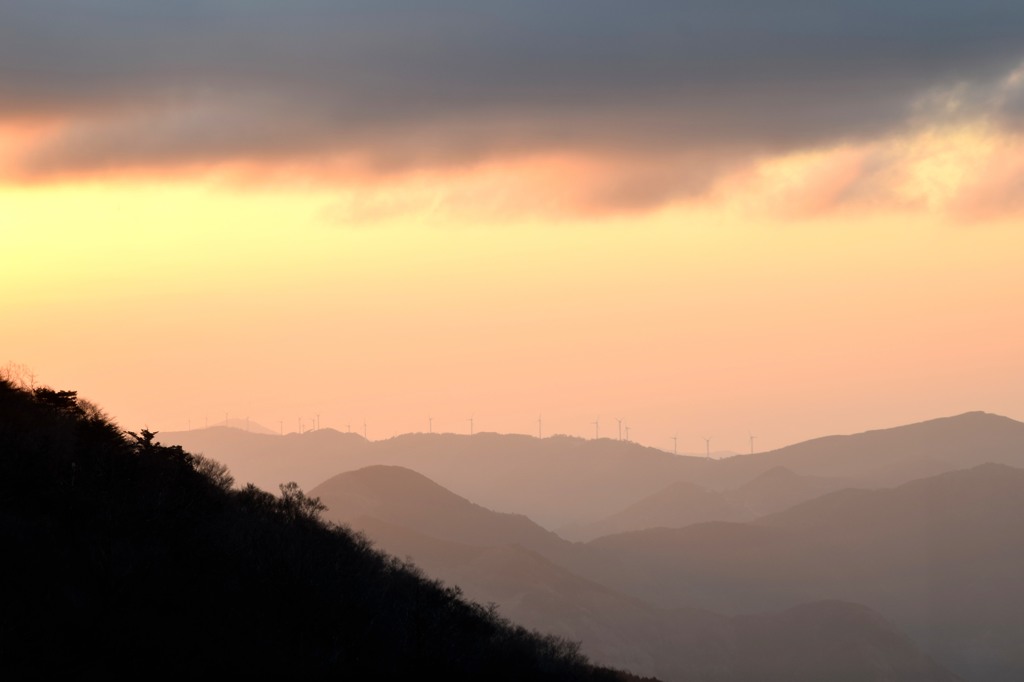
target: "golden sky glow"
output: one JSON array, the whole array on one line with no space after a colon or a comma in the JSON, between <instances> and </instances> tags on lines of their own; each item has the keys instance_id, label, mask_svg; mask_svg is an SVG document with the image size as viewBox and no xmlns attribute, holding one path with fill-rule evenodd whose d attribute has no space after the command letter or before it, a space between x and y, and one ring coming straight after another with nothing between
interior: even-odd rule
<instances>
[{"instance_id":1,"label":"golden sky glow","mask_svg":"<svg viewBox=\"0 0 1024 682\"><path fill-rule=\"evenodd\" d=\"M76 389L108 408L125 427L176 430L245 415L274 429L293 430L319 412L322 425L341 429L367 421L374 439L425 428L428 415L438 430L466 431L472 415L478 430L533 432L540 413L549 433L591 434L598 416L609 430L621 416L639 441L667 449L675 432L685 450L698 451L706 434L717 447L744 451L749 430L765 448L836 431L853 431L977 409L1024 417L1019 386L1024 375L1021 257L1024 235L1014 210L962 220L956 190L977 184L966 171L1000 163L1020 150L1019 142L974 129L957 129L875 144L902 153L883 173L900 178L887 195L840 201L841 192L862 177L864 150L846 147L764 160L725 179L706 195L648 211L607 213L559 207L515 210L572 163L529 159L462 171L359 180L354 190L336 190L325 182L244 184L207 174L194 180L127 177L7 186L0 189L5 264L0 277L7 358L31 367L43 382Z\"/></svg>"},{"instance_id":2,"label":"golden sky glow","mask_svg":"<svg viewBox=\"0 0 1024 682\"><path fill-rule=\"evenodd\" d=\"M766 5L743 17L716 3L662 3L633 12L625 5L507 3L490 7L454 0L444 12L411 2L258 4L125 2L56 4L51 0L12 0L0 13L0 361L28 366L43 383L75 390L107 408L124 427L175 430L242 417L288 431L320 414L322 426L367 425L371 439L427 428L465 433L471 415L478 430L533 433L540 413L547 433L591 435L596 417L607 435L620 417L643 444L699 452L710 435L715 449L747 451L751 431L765 449L828 433L851 432L980 409L1024 419L1024 276L1020 275L1024 241L1024 55L1012 26L1024 25L1024 9L919 2L921 11L851 1L781 17Z\"/></svg>"}]
</instances>

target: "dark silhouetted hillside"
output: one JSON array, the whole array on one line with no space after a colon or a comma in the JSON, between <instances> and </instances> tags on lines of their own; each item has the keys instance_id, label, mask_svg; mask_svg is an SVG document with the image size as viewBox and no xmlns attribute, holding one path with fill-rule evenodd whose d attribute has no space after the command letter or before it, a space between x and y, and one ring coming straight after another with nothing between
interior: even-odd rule
<instances>
[{"instance_id":1,"label":"dark silhouetted hillside","mask_svg":"<svg viewBox=\"0 0 1024 682\"><path fill-rule=\"evenodd\" d=\"M15 677L101 678L159 674L171 676L336 676L353 679L621 679L621 673L589 666L573 644L514 626L400 561L377 552L365 539L319 521L320 504L293 485L282 486L280 498L251 487L235 491L224 467L175 447L157 445L152 433L126 434L72 392L22 389L0 379L0 539L4 552L3 580L0 584L0 670Z\"/></svg>"}]
</instances>

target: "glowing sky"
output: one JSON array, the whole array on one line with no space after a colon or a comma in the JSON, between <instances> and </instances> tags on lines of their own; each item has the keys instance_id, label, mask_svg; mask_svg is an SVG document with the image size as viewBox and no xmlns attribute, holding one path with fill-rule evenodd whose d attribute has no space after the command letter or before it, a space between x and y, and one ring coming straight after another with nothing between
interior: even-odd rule
<instances>
[{"instance_id":1,"label":"glowing sky","mask_svg":"<svg viewBox=\"0 0 1024 682\"><path fill-rule=\"evenodd\" d=\"M1024 7L1015 2L892 2L665 3L585 2L543 3L301 2L277 3L42 0L6 2L0 12L0 360L29 366L41 383L80 390L128 428L175 430L245 416L276 430L320 417L322 427L367 429L371 439L420 430L467 432L471 415L476 430L534 433L542 413L545 433L611 434L623 418L637 441L671 450L701 451L708 435L714 449L765 449L828 433L851 432L980 409L1024 419Z\"/></svg>"}]
</instances>

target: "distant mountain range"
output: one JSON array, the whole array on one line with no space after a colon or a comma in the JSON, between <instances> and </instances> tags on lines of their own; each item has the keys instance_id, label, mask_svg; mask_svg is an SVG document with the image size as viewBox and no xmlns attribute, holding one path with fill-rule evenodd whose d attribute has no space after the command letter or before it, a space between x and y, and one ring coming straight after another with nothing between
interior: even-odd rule
<instances>
[{"instance_id":1,"label":"distant mountain range","mask_svg":"<svg viewBox=\"0 0 1024 682\"><path fill-rule=\"evenodd\" d=\"M629 442L609 439L588 440L564 436L539 439L529 436L482 433L471 436L450 434L410 434L382 441L367 441L360 435L327 429L283 436L260 435L235 429L217 428L158 434L161 442L180 445L226 463L237 479L274 492L281 482L296 481L306 490L337 474L376 464L396 465L417 471L453 492L496 511L524 514L551 530L600 522L679 481L724 493L734 491L727 499L754 515L774 511L817 494L846 487L880 487L897 485L911 480L989 462L1024 467L1024 423L979 411L912 425L852 435L821 438L777 450L719 460L675 455ZM735 511L721 504L723 515L716 517L708 510L696 511L692 520L733 520ZM753 480L781 467L779 471L753 488Z\"/></svg>"},{"instance_id":2,"label":"distant mountain range","mask_svg":"<svg viewBox=\"0 0 1024 682\"><path fill-rule=\"evenodd\" d=\"M411 557L430 574L459 585L476 599L493 602L520 622L580 640L595 660L668 679L728 679L725 651L737 661L767 645L738 624L763 623L762 635L789 641L778 623L792 617L807 625L811 614L861 613L839 621L904 634L888 639L869 629L848 632L848 644L879 661L903 661L887 673L860 668L861 679L941 679L918 646L968 680L1024 680L1024 590L1017 584L1023 572L1024 424L979 411L892 429L817 439L778 450L717 461L680 456L626 442L559 437L540 439L525 436L412 434L378 442L328 430L282 437L260 436L228 428L159 435L228 464L242 480L303 482L328 503L330 519L357 527L390 552ZM839 633L831 626L817 622L810 630Z\"/></svg>"},{"instance_id":3,"label":"distant mountain range","mask_svg":"<svg viewBox=\"0 0 1024 682\"><path fill-rule=\"evenodd\" d=\"M557 529L558 534L570 540L589 540L605 535L657 527L680 527L708 521L747 521L772 512L781 510L823 494L849 485L849 479L828 478L800 475L780 466L772 468L737 488L720 492L684 481L675 481L659 491L632 504L620 511L594 522L570 525Z\"/></svg>"}]
</instances>

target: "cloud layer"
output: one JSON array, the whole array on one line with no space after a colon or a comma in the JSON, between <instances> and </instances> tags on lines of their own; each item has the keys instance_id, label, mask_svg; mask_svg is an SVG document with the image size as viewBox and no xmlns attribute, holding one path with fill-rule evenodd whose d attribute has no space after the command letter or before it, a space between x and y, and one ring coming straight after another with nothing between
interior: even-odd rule
<instances>
[{"instance_id":1,"label":"cloud layer","mask_svg":"<svg viewBox=\"0 0 1024 682\"><path fill-rule=\"evenodd\" d=\"M195 0L170 3L153 0L7 0L0 11L0 122L49 121L55 125L16 160L21 175L38 177L104 171L177 169L224 163L289 163L342 158L379 173L468 164L510 156L558 152L618 160L652 182L613 182L601 200L622 205L652 203L705 188L738 159L862 141L894 134L923 116L956 111L986 116L1003 128L1019 127L1024 116L1022 90L1008 81L1024 59L1024 5L1016 0L842 0L631 2L605 0L486 2L463 0L424 3L417 0L246 2L239 0Z\"/></svg>"}]
</instances>

